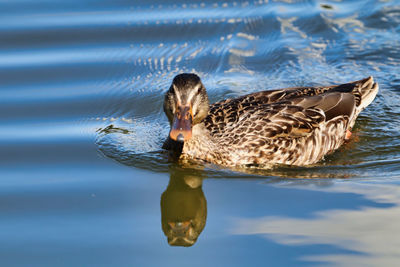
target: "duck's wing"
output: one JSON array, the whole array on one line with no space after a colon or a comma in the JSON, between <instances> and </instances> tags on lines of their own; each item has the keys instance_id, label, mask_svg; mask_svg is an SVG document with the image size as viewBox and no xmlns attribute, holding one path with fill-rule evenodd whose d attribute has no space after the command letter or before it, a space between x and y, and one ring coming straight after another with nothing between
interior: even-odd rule
<instances>
[{"instance_id":1,"label":"duck's wing","mask_svg":"<svg viewBox=\"0 0 400 267\"><path fill-rule=\"evenodd\" d=\"M219 112L209 115L205 121L206 126L214 136L222 137L239 136L243 137L248 136L273 138L286 136L295 137L305 136L310 134L323 123L339 115L350 117L354 112L354 97L350 94L345 94L343 97L340 93L328 95L303 98L303 97L271 104L265 104L247 107L243 109L234 109L220 111L225 113L226 117Z\"/></svg>"},{"instance_id":2,"label":"duck's wing","mask_svg":"<svg viewBox=\"0 0 400 267\"><path fill-rule=\"evenodd\" d=\"M254 105L277 103L286 100L291 100L296 98L314 96L324 94L331 92L350 93L354 95L356 99L356 106L362 106L363 109L370 104L378 92L378 84L374 81L372 76L361 80L343 84L327 86L305 87L297 87L263 91L246 95L238 98L221 101L216 103L211 106L211 109L222 109L237 105L239 109Z\"/></svg>"},{"instance_id":3,"label":"duck's wing","mask_svg":"<svg viewBox=\"0 0 400 267\"><path fill-rule=\"evenodd\" d=\"M328 123L332 124L339 123L347 125L355 113L355 98L352 94L335 92L335 93L326 94L308 97L303 96L291 100L287 100L276 103L261 106L239 119L240 123L245 127L250 124L249 129L255 129L248 132L255 131L255 135L259 135L271 138L276 138L280 137L287 138L292 138L303 137L311 135L315 130L320 128Z\"/></svg>"},{"instance_id":4,"label":"duck's wing","mask_svg":"<svg viewBox=\"0 0 400 267\"><path fill-rule=\"evenodd\" d=\"M282 95L281 100L278 99L277 102L287 99L287 100L291 100L299 97L303 97L321 95L328 95L332 93L339 93L343 94L347 93L353 95L355 99L355 112L356 116L373 101L379 90L379 85L374 80L372 76L361 80L339 85L335 85L323 87L306 87L294 88L287 90L281 89L285 92L277 93Z\"/></svg>"},{"instance_id":5,"label":"duck's wing","mask_svg":"<svg viewBox=\"0 0 400 267\"><path fill-rule=\"evenodd\" d=\"M317 87L301 87L259 92L234 99L230 99L216 103L211 106L209 114L205 121L206 126L212 134L221 136L228 135L230 131L239 132L245 131L248 132L252 129L259 129L265 137L270 137L286 135L293 137L299 135L311 134L314 129L319 128L322 123L326 123L336 118L341 118L334 121L344 121L347 127L352 127L359 112L369 104L374 98L378 90L378 86L371 77L359 81L335 86Z\"/></svg>"}]
</instances>

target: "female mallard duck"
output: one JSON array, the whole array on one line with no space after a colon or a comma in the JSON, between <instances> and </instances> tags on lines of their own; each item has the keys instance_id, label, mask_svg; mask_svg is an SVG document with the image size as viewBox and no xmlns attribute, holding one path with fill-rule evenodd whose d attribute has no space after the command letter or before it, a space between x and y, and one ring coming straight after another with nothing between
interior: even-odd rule
<instances>
[{"instance_id":1,"label":"female mallard duck","mask_svg":"<svg viewBox=\"0 0 400 267\"><path fill-rule=\"evenodd\" d=\"M198 76L194 74L184 73L175 77L165 97L164 104L164 110L169 120L171 127L169 136L165 142L163 148L173 151L181 160L199 160L225 166L254 166L267 167L277 164L282 164L302 166L315 163L341 146L351 135L351 130L359 113L372 102L378 91L378 84L374 82L372 77L346 84L318 87L300 87L258 92L233 99L229 99L209 105L206 90Z\"/></svg>"}]
</instances>

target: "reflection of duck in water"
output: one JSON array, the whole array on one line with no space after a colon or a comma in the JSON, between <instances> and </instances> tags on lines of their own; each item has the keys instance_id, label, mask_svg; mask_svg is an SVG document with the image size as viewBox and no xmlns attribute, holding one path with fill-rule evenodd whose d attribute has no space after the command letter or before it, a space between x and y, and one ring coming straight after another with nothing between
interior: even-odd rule
<instances>
[{"instance_id":1,"label":"reflection of duck in water","mask_svg":"<svg viewBox=\"0 0 400 267\"><path fill-rule=\"evenodd\" d=\"M202 178L198 176L189 176L184 174L177 170L172 172L169 184L167 188L161 197L161 214L162 228L164 233L168 239L168 243L173 246L191 246L196 242L198 237L204 228L206 223L207 213L207 203L202 188Z\"/></svg>"},{"instance_id":2,"label":"reflection of duck in water","mask_svg":"<svg viewBox=\"0 0 400 267\"><path fill-rule=\"evenodd\" d=\"M378 84L374 82L372 77L358 81L340 85L319 87L301 87L259 92L247 95L234 99L229 99L209 105L206 90L196 74L180 74L175 77L165 97L164 110L171 124L170 134L163 147L174 152L183 160L199 160L227 166L260 166L267 167L273 164L306 165L315 163L338 148L350 137L352 128L359 113L372 102L378 92Z\"/></svg>"}]
</instances>

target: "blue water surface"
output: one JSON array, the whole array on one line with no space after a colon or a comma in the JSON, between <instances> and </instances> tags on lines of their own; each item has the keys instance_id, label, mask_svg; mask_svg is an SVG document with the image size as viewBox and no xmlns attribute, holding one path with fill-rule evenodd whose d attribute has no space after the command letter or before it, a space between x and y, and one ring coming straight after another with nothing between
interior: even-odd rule
<instances>
[{"instance_id":1,"label":"blue water surface","mask_svg":"<svg viewBox=\"0 0 400 267\"><path fill-rule=\"evenodd\" d=\"M12 0L0 0L0 257L2 266L298 266L306 265L375 266L396 266L400 261L400 57L400 2L393 0L321 1L271 0L247 1L172 1ZM171 162L160 148L170 128L162 108L163 96L175 75L182 72L194 72L201 76L212 102L261 90L308 85L329 85L356 80L372 75L381 87L377 98L359 117L350 142L315 166L304 168L284 168L268 171L241 172L212 166L188 169ZM202 214L205 225L196 242L189 247L170 246L163 230L162 213L173 212L178 218L189 205L189 213ZM161 199L163 193L169 201Z\"/></svg>"}]
</instances>

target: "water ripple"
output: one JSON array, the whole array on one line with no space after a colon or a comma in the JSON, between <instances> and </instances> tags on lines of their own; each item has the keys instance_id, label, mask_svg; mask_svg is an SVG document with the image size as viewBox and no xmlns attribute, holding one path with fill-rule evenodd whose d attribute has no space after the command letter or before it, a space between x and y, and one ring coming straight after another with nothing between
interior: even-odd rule
<instances>
[{"instance_id":1,"label":"water ripple","mask_svg":"<svg viewBox=\"0 0 400 267\"><path fill-rule=\"evenodd\" d=\"M346 161L354 164L354 174L362 175L362 170L370 169L373 163L394 166L399 156L399 80L397 69L400 56L398 31L399 7L390 2L379 2L370 10L363 1L348 2L274 1L242 1L226 2L208 1L188 3L157 1L150 4L140 2L132 6L118 1L110 9L107 4L96 9L70 5L63 8L52 6L50 1L43 1L35 12L7 13L0 17L0 77L2 81L0 118L4 123L3 139L12 134L8 125L20 129L34 120L55 121L68 124L73 120L95 124L97 129L121 129L123 131L97 132L97 144L115 159L129 155L136 159L128 161L131 166L140 161L144 167L147 158L151 161L161 154L157 154L168 129L168 124L162 109L163 94L167 90L174 75L183 72L196 72L201 76L212 101L230 98L255 91L293 86L316 85L345 82L373 75L382 87L376 100L360 117L354 132L360 140L349 144L315 168L315 173L339 175L337 170L347 169ZM38 129L30 134L14 135L22 140L25 135L28 141L46 134ZM61 127L64 131L52 131L46 126L50 139L63 132L72 134L75 128ZM15 8L16 3L1 2L4 11ZM29 6L30 1L18 1Z\"/></svg>"}]
</instances>

